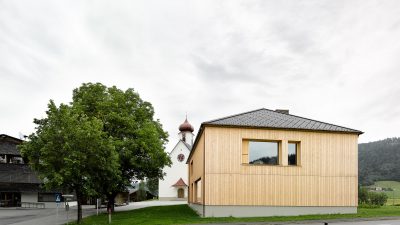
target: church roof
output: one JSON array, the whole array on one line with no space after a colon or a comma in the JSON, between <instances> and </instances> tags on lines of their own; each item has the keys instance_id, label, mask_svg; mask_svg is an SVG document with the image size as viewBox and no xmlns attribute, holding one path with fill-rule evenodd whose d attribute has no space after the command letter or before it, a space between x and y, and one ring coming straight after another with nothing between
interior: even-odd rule
<instances>
[{"instance_id":1,"label":"church roof","mask_svg":"<svg viewBox=\"0 0 400 225\"><path fill-rule=\"evenodd\" d=\"M182 132L188 131L193 132L194 130L193 126L188 122L187 117L184 122L185 123L183 123L179 126L179 130Z\"/></svg>"},{"instance_id":2,"label":"church roof","mask_svg":"<svg viewBox=\"0 0 400 225\"><path fill-rule=\"evenodd\" d=\"M192 147L191 145L181 140L188 149L190 151Z\"/></svg>"},{"instance_id":3,"label":"church roof","mask_svg":"<svg viewBox=\"0 0 400 225\"><path fill-rule=\"evenodd\" d=\"M187 186L187 185L183 180L181 177L174 185L171 186L176 187Z\"/></svg>"}]
</instances>

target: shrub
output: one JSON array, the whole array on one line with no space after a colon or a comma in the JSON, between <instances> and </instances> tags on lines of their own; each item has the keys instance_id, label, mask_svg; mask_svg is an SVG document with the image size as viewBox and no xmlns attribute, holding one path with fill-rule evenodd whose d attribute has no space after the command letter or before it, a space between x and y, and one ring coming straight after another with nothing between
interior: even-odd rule
<instances>
[{"instance_id":1,"label":"shrub","mask_svg":"<svg viewBox=\"0 0 400 225\"><path fill-rule=\"evenodd\" d=\"M366 188L362 187L360 188L359 189L358 196L358 200L360 205L363 204L367 204L369 203L368 199L369 201L368 194L368 190Z\"/></svg>"},{"instance_id":2,"label":"shrub","mask_svg":"<svg viewBox=\"0 0 400 225\"><path fill-rule=\"evenodd\" d=\"M388 197L385 193L379 193L373 192L369 192L368 195L369 199L369 203L373 205L383 206L387 201Z\"/></svg>"},{"instance_id":3,"label":"shrub","mask_svg":"<svg viewBox=\"0 0 400 225\"><path fill-rule=\"evenodd\" d=\"M369 191L365 188L361 187L360 189L359 187L358 198L360 207L368 208L372 208L374 206L382 206L387 202L388 196L384 193L379 193L371 191Z\"/></svg>"}]
</instances>

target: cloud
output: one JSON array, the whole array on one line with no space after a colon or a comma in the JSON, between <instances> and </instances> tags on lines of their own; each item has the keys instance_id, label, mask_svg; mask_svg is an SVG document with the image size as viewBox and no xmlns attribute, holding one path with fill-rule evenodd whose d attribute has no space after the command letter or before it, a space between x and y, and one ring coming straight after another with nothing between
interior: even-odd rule
<instances>
[{"instance_id":1,"label":"cloud","mask_svg":"<svg viewBox=\"0 0 400 225\"><path fill-rule=\"evenodd\" d=\"M398 10L400 3L396 0L380 2L374 1L207 1L113 1L14 1L0 1L0 116L1 132L16 136L19 132L28 133L33 131L32 118L43 116L48 100L53 99L58 103L71 101L72 90L84 82L100 82L124 89L132 87L145 99L154 105L157 116L171 135L169 149L175 144L179 125L187 112L189 120L197 129L202 121L263 107L270 108L288 108L294 114L363 130L361 141L370 141L396 135L400 122L397 100L400 96L398 81L398 59L400 55L400 19Z\"/></svg>"}]
</instances>

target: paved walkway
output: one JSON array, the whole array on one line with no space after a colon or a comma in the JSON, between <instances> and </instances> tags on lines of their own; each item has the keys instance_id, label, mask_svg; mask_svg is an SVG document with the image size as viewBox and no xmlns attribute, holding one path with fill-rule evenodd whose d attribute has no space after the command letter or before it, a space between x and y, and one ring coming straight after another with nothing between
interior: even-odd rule
<instances>
[{"instance_id":1,"label":"paved walkway","mask_svg":"<svg viewBox=\"0 0 400 225\"><path fill-rule=\"evenodd\" d=\"M187 204L187 201L161 201L155 200L153 201L134 202L126 206L115 207L115 211L128 211L130 210L142 208L154 206L159 206L174 205L183 204Z\"/></svg>"}]
</instances>

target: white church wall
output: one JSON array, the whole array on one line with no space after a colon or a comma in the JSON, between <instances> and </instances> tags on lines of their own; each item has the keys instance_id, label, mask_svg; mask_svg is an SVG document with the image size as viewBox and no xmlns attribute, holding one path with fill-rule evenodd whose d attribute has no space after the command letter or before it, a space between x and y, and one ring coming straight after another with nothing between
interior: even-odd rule
<instances>
[{"instance_id":1,"label":"white church wall","mask_svg":"<svg viewBox=\"0 0 400 225\"><path fill-rule=\"evenodd\" d=\"M178 187L172 187L180 178L188 185L188 170L186 162L188 156L190 152L186 146L186 145L179 141L175 148L171 151L170 156L172 163L171 167L166 167L162 170L167 174L164 176L164 180L159 180L159 196L160 200L170 200L177 199L178 195ZM178 161L178 154L182 154L185 156L182 162ZM184 188L185 198L187 198L187 187L182 187Z\"/></svg>"}]
</instances>

